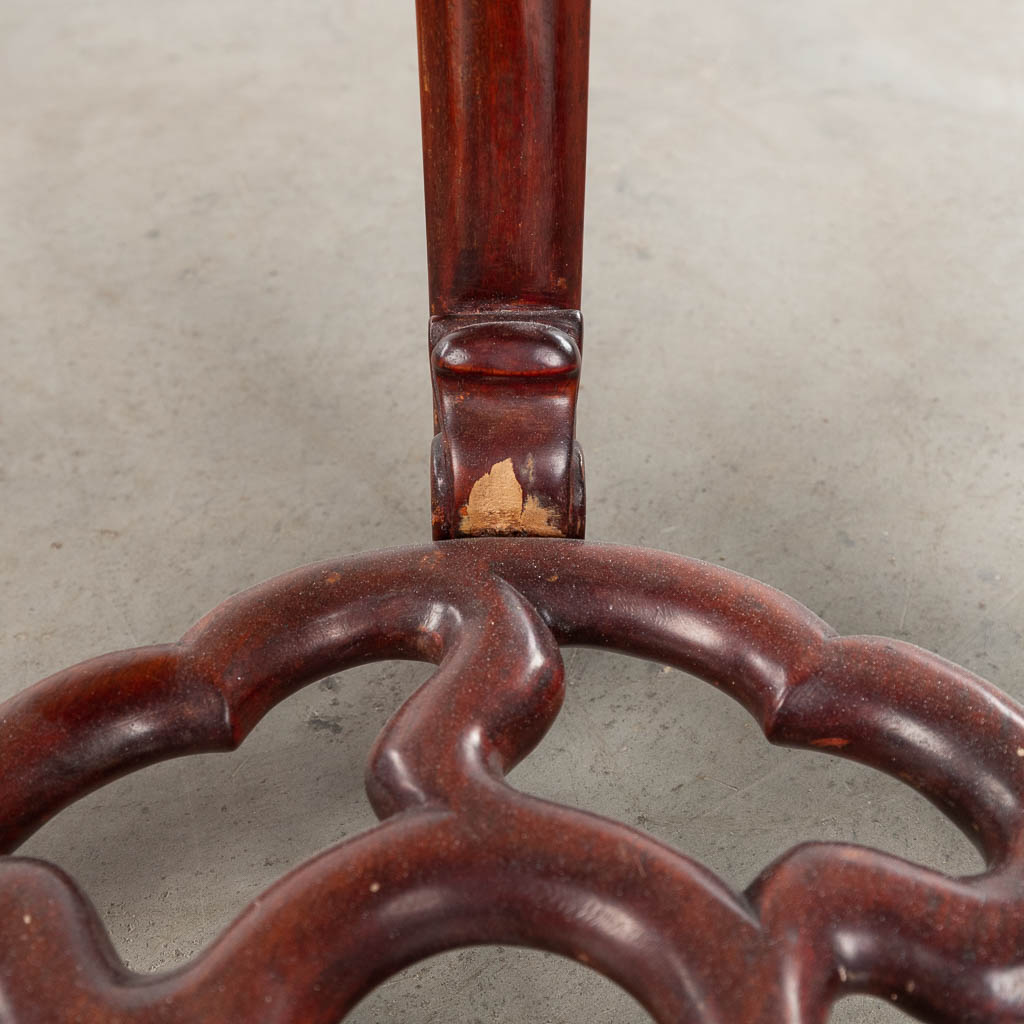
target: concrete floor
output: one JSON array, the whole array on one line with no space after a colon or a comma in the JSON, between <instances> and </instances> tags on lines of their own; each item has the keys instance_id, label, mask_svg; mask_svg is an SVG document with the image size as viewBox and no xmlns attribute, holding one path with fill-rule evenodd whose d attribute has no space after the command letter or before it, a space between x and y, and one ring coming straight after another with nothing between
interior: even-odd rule
<instances>
[{"instance_id":1,"label":"concrete floor","mask_svg":"<svg viewBox=\"0 0 1024 1024\"><path fill-rule=\"evenodd\" d=\"M639 1L595 4L585 297L588 332L579 434L588 457L589 537L665 548L721 562L787 590L845 633L885 633L936 650L1022 698L1023 526L1024 253L1024 7L1009 0ZM289 567L335 554L426 540L430 403L425 350L426 295L412 3L71 0L6 0L0 11L0 356L0 697L93 653L173 638L224 596ZM360 787L364 754L386 717L427 673L397 662L350 673L303 691L271 714L237 753L165 763L102 790L65 812L23 848L70 870L95 902L128 964L145 972L182 964L284 870L373 821ZM980 866L972 847L926 802L894 781L826 755L770 750L744 713L711 689L660 667L593 652L569 653L569 700L557 727L513 779L522 788L635 823L705 862L737 887L799 839L858 840L955 873ZM536 953L490 949L450 954L404 972L361 1005L350 1020L631 1024L649 1019L631 999L586 969ZM862 999L839 1005L833 1022L873 1024L904 1019L896 1009Z\"/></svg>"}]
</instances>

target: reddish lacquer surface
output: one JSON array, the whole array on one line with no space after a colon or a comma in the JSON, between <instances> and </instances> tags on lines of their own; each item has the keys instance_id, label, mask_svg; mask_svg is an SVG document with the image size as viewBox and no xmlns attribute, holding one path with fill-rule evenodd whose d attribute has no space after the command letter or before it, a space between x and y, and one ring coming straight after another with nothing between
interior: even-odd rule
<instances>
[{"instance_id":1,"label":"reddish lacquer surface","mask_svg":"<svg viewBox=\"0 0 1024 1024\"><path fill-rule=\"evenodd\" d=\"M417 0L430 302L431 315L522 307L576 309L580 308L588 77L590 0Z\"/></svg>"},{"instance_id":2,"label":"reddish lacquer surface","mask_svg":"<svg viewBox=\"0 0 1024 1024\"><path fill-rule=\"evenodd\" d=\"M581 289L588 71L589 0L417 0L431 324L430 343L435 415L432 457L432 514L434 539L487 535L584 536L585 519L582 452L575 440L575 417L582 342ZM457 365L442 355L455 347L463 357Z\"/></svg>"},{"instance_id":3,"label":"reddish lacquer surface","mask_svg":"<svg viewBox=\"0 0 1024 1024\"><path fill-rule=\"evenodd\" d=\"M137 977L118 963L95 911L67 877L49 864L10 856L0 862L0 1008L16 1024L236 1021L333 1024L372 986L426 955L468 944L511 943L552 950L594 968L630 990L660 1023L821 1024L840 993L871 992L893 1000L927 1020L960 1024L1024 1020L1024 874L1021 794L1024 783L1024 711L973 675L908 644L870 637L840 638L806 609L771 588L718 567L662 553L543 539L480 539L374 554L302 568L231 599L173 644L105 656L55 675L3 706L1 823L7 852L72 799L122 773L165 757L235 747L268 709L304 684L353 664L397 656L437 663L435 675L392 717L367 759L366 788L382 824L309 860L259 897L195 961L169 974ZM959 880L870 849L833 843L803 845L784 855L741 894L692 860L635 829L513 790L504 773L534 748L558 712L564 690L560 644L602 646L671 664L706 679L746 706L773 742L829 751L895 774L936 803L980 846L989 866L985 875Z\"/></svg>"}]
</instances>

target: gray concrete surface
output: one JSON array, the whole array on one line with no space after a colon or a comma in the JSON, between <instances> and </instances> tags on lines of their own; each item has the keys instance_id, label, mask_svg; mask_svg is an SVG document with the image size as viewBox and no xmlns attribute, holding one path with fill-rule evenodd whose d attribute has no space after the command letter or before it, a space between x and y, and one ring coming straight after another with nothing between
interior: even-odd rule
<instances>
[{"instance_id":1,"label":"gray concrete surface","mask_svg":"<svg viewBox=\"0 0 1024 1024\"><path fill-rule=\"evenodd\" d=\"M636 0L595 4L585 304L588 332L579 434L588 457L589 537L661 547L721 562L787 590L846 633L885 633L930 647L1022 697L1022 511L1024 326L1024 6L1007 0L787 0L779 2ZM302 562L427 538L428 377L424 351L426 296L412 3L6 0L0 11L0 697L96 652L173 638L224 596ZM398 664L353 672L302 692L271 714L236 754L167 763L110 786L65 812L24 848L73 872L96 904L127 963L147 972L181 965L283 871L372 821L361 791L361 760L381 724L426 672ZM709 688L651 665L591 652L570 653L571 691L560 723L513 780L525 789L633 822L704 861L738 887L798 839L833 838L865 842L955 873L977 869L978 856L934 809L895 782L828 756L769 750L746 715ZM448 954L396 977L352 1014L355 1022L637 1022L649 1019L630 998L585 969L535 953L492 949ZM885 1004L853 999L836 1008L833 1022L875 1024L904 1018Z\"/></svg>"}]
</instances>

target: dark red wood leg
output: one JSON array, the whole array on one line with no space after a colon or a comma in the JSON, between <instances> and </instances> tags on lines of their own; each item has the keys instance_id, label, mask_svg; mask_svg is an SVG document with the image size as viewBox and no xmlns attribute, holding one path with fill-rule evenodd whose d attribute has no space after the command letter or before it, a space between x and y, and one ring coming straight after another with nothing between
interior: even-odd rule
<instances>
[{"instance_id":1,"label":"dark red wood leg","mask_svg":"<svg viewBox=\"0 0 1024 1024\"><path fill-rule=\"evenodd\" d=\"M436 429L431 463L434 539L509 534L583 537L585 520L582 454L573 436L583 330L580 311L588 71L589 0L417 0L431 322L430 341Z\"/></svg>"}]
</instances>

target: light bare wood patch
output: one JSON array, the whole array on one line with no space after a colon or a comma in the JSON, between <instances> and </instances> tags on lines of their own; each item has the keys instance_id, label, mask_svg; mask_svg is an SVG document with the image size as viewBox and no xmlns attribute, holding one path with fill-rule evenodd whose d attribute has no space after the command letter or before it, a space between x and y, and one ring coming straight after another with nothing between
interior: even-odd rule
<instances>
[{"instance_id":1,"label":"light bare wood patch","mask_svg":"<svg viewBox=\"0 0 1024 1024\"><path fill-rule=\"evenodd\" d=\"M554 513L543 505L537 497L531 495L524 497L523 489L516 477L511 457L495 464L474 483L460 523L460 532L467 535L522 534L534 536L564 536L563 532L552 521Z\"/></svg>"}]
</instances>

